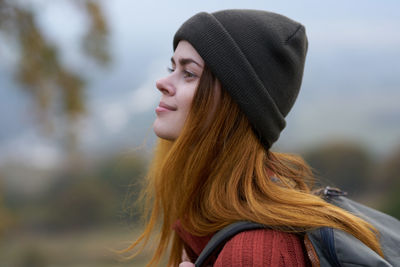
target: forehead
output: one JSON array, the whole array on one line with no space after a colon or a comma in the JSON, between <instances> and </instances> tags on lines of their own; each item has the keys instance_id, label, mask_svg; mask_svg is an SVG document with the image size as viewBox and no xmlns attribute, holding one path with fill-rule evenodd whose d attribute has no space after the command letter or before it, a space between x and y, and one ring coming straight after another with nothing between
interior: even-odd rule
<instances>
[{"instance_id":1,"label":"forehead","mask_svg":"<svg viewBox=\"0 0 400 267\"><path fill-rule=\"evenodd\" d=\"M204 65L204 61L192 45L188 42L184 40L181 40L178 45L174 53L174 59L176 60L182 58L190 58L194 60L199 63L199 64Z\"/></svg>"}]
</instances>

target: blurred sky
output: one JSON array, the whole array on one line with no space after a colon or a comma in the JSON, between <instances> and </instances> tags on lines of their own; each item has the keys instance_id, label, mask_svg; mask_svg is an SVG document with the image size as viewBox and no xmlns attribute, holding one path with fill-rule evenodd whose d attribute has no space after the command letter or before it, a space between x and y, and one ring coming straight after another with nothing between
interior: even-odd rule
<instances>
[{"instance_id":1,"label":"blurred sky","mask_svg":"<svg viewBox=\"0 0 400 267\"><path fill-rule=\"evenodd\" d=\"M234 8L262 9L283 14L305 25L309 41L309 47L302 87L297 102L287 118L287 125L275 147L285 151L296 151L334 139L342 139L360 143L378 154L384 154L400 144L400 30L399 1L340 0L336 1L210 1L139 1L123 0L101 1L110 29L112 64L104 69L89 61L80 50L78 44L87 26L87 20L70 0L52 1L48 0L26 1L20 3L33 9L37 20L47 39L61 48L62 62L72 70L81 73L89 82L85 95L89 110L88 116L81 120L78 126L83 150L94 152L105 149L140 145L147 134L150 140L154 139L151 126L159 96L155 86L156 79L167 74L166 70L172 53L172 37L177 28L188 18L198 12ZM63 156L57 135L51 138L44 138L33 121L31 100L13 79L13 72L18 56L16 48L0 36L0 164L13 160L23 160L39 167L50 167L59 162Z\"/></svg>"}]
</instances>

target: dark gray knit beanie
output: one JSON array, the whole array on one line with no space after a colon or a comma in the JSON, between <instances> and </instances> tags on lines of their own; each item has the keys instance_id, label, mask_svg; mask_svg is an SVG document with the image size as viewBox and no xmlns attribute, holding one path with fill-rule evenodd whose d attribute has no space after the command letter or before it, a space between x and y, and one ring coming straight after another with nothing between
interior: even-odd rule
<instances>
[{"instance_id":1,"label":"dark gray knit beanie","mask_svg":"<svg viewBox=\"0 0 400 267\"><path fill-rule=\"evenodd\" d=\"M275 13L257 10L224 10L213 13L200 12L189 19L178 29L174 37L173 44L174 51L180 40L186 40L195 48L204 61L248 118L256 134L267 150L278 138L286 123L284 119L292 107L297 97L301 84L308 43L304 26L284 16Z\"/></svg>"}]
</instances>

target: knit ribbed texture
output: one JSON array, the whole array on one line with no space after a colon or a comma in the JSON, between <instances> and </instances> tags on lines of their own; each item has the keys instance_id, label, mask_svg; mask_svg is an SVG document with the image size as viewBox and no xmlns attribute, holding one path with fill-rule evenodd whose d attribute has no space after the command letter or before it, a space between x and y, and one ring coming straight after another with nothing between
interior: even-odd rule
<instances>
[{"instance_id":1,"label":"knit ribbed texture","mask_svg":"<svg viewBox=\"0 0 400 267\"><path fill-rule=\"evenodd\" d=\"M287 233L270 229L262 229L258 230L251 230L242 232L236 235L230 240L225 245L216 259L213 266L218 267L235 266L239 267L284 266L311 266L306 254L300 238L294 234ZM175 231L184 242L185 248L190 258L194 261L204 248L212 236L200 237L194 236L183 230L182 226L177 222L174 227Z\"/></svg>"},{"instance_id":2,"label":"knit ribbed texture","mask_svg":"<svg viewBox=\"0 0 400 267\"><path fill-rule=\"evenodd\" d=\"M210 14L205 12L198 13L185 22L175 34L173 45L175 51L180 40L185 40L191 43L234 100L248 118L256 134L267 149L278 139L280 133L286 125L284 117L288 114L294 103L300 89L308 43L303 25L284 16L270 12L255 10L224 10Z\"/></svg>"},{"instance_id":3,"label":"knit ribbed texture","mask_svg":"<svg viewBox=\"0 0 400 267\"><path fill-rule=\"evenodd\" d=\"M299 239L296 235L286 233L272 230L260 229L262 230L256 230L246 231L238 234L226 243L215 262L214 267L233 266L241 267L250 266L310 266L306 260L301 241Z\"/></svg>"}]
</instances>

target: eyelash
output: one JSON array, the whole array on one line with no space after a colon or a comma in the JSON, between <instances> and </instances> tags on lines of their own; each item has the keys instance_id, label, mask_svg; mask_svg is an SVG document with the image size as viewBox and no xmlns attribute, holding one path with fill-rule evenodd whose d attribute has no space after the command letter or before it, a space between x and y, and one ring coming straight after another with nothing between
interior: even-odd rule
<instances>
[{"instance_id":1,"label":"eyelash","mask_svg":"<svg viewBox=\"0 0 400 267\"><path fill-rule=\"evenodd\" d=\"M186 71L182 71L184 72L184 77L187 78L192 78L197 77L195 74L185 70ZM171 73L175 71L175 69L168 67L167 66L167 70L170 74Z\"/></svg>"}]
</instances>

